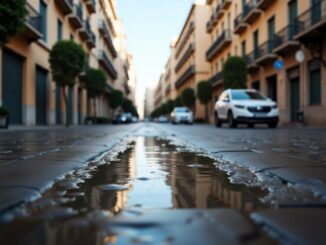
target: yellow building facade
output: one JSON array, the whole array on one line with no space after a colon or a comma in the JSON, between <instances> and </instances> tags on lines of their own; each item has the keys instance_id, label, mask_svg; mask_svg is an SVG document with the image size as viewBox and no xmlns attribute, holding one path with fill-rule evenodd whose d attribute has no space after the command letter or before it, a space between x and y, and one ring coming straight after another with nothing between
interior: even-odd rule
<instances>
[{"instance_id":1,"label":"yellow building facade","mask_svg":"<svg viewBox=\"0 0 326 245\"><path fill-rule=\"evenodd\" d=\"M222 82L222 74L223 64L229 55L235 55L245 57L249 74L247 83L247 87L259 90L266 95L277 102L280 110L280 124L285 124L300 121L310 125L322 126L326 124L326 102L325 98L326 90L325 49L326 45L325 32L326 1L316 0L306 1L294 0L208 0L207 4L211 10L211 16L205 27L210 36L210 44L205 55L210 64L211 80L214 87L214 103L223 89Z\"/></svg>"},{"instance_id":2,"label":"yellow building facade","mask_svg":"<svg viewBox=\"0 0 326 245\"><path fill-rule=\"evenodd\" d=\"M108 116L110 111L108 104L108 97L113 88L121 86L116 82L120 77L126 75L120 73L119 64L115 61L120 57L124 58L124 54L119 53L116 48L120 33L115 29L119 19L116 12L116 1L92 0L27 0L28 15L26 19L24 32L14 37L0 51L0 104L9 109L11 124L31 126L36 125L50 125L61 124L67 120L74 124L83 124L86 116L93 114L92 103L83 84L84 73L80 74L73 88L67 89L69 118L65 118L65 109L62 92L52 79L50 65L48 61L51 48L58 40L73 40L82 46L87 55L87 67L99 68L106 72L107 80L107 93L100 97L97 110L99 116ZM120 80L125 82L125 77Z\"/></svg>"},{"instance_id":3,"label":"yellow building facade","mask_svg":"<svg viewBox=\"0 0 326 245\"><path fill-rule=\"evenodd\" d=\"M182 92L185 88L192 88L196 94L198 82L209 79L209 64L203 55L205 53L209 40L209 36L203 26L205 26L209 16L209 8L205 4L195 3L192 6L186 21L178 38L175 44L175 56L174 54L175 63L174 70L176 78L174 84L176 91L176 95L180 96ZM195 120L202 120L204 117L204 108L197 99L194 111L194 116Z\"/></svg>"}]
</instances>

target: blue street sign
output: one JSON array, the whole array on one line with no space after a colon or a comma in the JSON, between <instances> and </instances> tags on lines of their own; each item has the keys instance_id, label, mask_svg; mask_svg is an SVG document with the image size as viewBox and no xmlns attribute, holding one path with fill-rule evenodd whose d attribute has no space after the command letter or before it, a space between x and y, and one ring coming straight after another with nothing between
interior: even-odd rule
<instances>
[{"instance_id":1,"label":"blue street sign","mask_svg":"<svg viewBox=\"0 0 326 245\"><path fill-rule=\"evenodd\" d=\"M284 62L281 60L276 60L274 63L274 68L278 71L282 70L284 66Z\"/></svg>"}]
</instances>

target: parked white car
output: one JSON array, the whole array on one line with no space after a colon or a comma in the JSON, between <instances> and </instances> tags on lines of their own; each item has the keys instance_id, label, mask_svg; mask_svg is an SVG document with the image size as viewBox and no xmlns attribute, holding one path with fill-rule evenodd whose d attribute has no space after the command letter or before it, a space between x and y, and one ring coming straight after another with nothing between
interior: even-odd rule
<instances>
[{"instance_id":1,"label":"parked white car","mask_svg":"<svg viewBox=\"0 0 326 245\"><path fill-rule=\"evenodd\" d=\"M171 123L175 124L182 123L193 124L193 114L188 108L184 107L175 107L171 114Z\"/></svg>"},{"instance_id":2,"label":"parked white car","mask_svg":"<svg viewBox=\"0 0 326 245\"><path fill-rule=\"evenodd\" d=\"M229 123L229 127L233 128L237 126L237 124L243 123L248 125L248 127L252 127L256 124L267 124L271 128L276 128L279 120L279 111L276 103L270 99L264 96L256 90L252 89L230 89L223 92L219 98L215 105L215 118L216 126L219 127L225 122Z\"/></svg>"}]
</instances>

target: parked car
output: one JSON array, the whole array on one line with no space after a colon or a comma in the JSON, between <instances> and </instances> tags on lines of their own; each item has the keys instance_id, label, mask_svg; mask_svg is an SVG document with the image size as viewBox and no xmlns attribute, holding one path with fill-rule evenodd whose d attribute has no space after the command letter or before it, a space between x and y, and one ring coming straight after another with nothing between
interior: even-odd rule
<instances>
[{"instance_id":1,"label":"parked car","mask_svg":"<svg viewBox=\"0 0 326 245\"><path fill-rule=\"evenodd\" d=\"M131 123L132 119L132 114L130 113L123 113L116 115L113 121L115 125L116 124L122 124Z\"/></svg>"},{"instance_id":2,"label":"parked car","mask_svg":"<svg viewBox=\"0 0 326 245\"><path fill-rule=\"evenodd\" d=\"M193 122L193 114L188 108L184 107L175 107L171 114L171 123L176 124L181 123L192 124Z\"/></svg>"},{"instance_id":3,"label":"parked car","mask_svg":"<svg viewBox=\"0 0 326 245\"><path fill-rule=\"evenodd\" d=\"M276 103L263 95L256 90L252 89L230 89L223 92L219 98L215 105L215 118L216 126L219 127L225 122L229 123L229 127L233 128L237 126L237 124L243 123L248 125L248 127L252 127L256 124L267 124L271 128L276 128L279 120L279 111Z\"/></svg>"},{"instance_id":4,"label":"parked car","mask_svg":"<svg viewBox=\"0 0 326 245\"><path fill-rule=\"evenodd\" d=\"M162 123L168 123L169 121L167 117L162 115L158 118L157 122Z\"/></svg>"}]
</instances>

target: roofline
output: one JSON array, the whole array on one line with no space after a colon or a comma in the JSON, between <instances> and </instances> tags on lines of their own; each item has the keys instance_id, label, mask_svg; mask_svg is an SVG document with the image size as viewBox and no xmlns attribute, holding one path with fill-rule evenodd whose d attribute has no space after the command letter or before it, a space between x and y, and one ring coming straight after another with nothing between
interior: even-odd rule
<instances>
[{"instance_id":1,"label":"roofline","mask_svg":"<svg viewBox=\"0 0 326 245\"><path fill-rule=\"evenodd\" d=\"M198 4L193 3L188 15L181 31L176 42L175 43L175 48L178 45L182 35L186 28L188 22L194 10L197 5Z\"/></svg>"}]
</instances>

